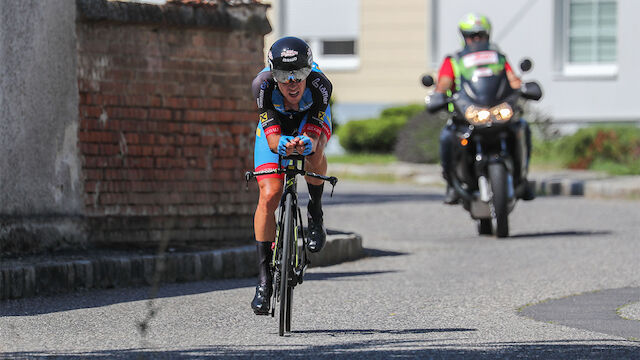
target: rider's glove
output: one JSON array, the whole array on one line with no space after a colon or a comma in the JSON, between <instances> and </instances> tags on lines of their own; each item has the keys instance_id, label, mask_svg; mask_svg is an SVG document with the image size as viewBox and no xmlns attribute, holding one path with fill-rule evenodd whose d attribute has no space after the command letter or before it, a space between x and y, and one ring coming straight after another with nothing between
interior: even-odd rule
<instances>
[{"instance_id":1,"label":"rider's glove","mask_svg":"<svg viewBox=\"0 0 640 360\"><path fill-rule=\"evenodd\" d=\"M300 137L299 135L299 140L303 143L305 147L303 152L301 154L305 156L311 154L312 150L312 143L311 139L308 136L302 135Z\"/></svg>"},{"instance_id":2,"label":"rider's glove","mask_svg":"<svg viewBox=\"0 0 640 360\"><path fill-rule=\"evenodd\" d=\"M287 149L286 145L292 140L295 138L292 136L287 136L281 135L280 138L279 143L277 149L279 154L283 156L287 156Z\"/></svg>"}]
</instances>

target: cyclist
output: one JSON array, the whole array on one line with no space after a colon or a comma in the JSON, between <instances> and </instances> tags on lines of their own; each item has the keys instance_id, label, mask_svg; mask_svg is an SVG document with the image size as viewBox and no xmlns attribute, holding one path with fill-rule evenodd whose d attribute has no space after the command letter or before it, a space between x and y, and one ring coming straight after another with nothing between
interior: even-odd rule
<instances>
[{"instance_id":1,"label":"cyclist","mask_svg":"<svg viewBox=\"0 0 640 360\"><path fill-rule=\"evenodd\" d=\"M332 91L332 84L313 61L311 49L305 41L295 37L284 37L273 43L268 53L268 66L259 73L252 83L252 90L257 102L259 121L257 128L254 155L255 171L278 168L278 155L289 155L295 150L300 154L305 155L305 170L325 176L327 168L327 160L324 154L324 149L332 130L329 101ZM257 253L259 273L255 295L251 305L256 314L263 315L269 312L272 288L270 263L272 255L272 245L275 240L276 222L274 215L282 195L284 175L258 175L259 199L254 218L254 230L257 243ZM321 199L323 193L324 181L305 176L309 192L308 213L308 247L311 252L320 251L326 240Z\"/></svg>"},{"instance_id":2,"label":"cyclist","mask_svg":"<svg viewBox=\"0 0 640 360\"><path fill-rule=\"evenodd\" d=\"M464 65L460 59L465 55L480 51L492 50L497 51L499 55L504 61L504 69L511 88L517 89L521 88L521 80L513 71L505 56L499 52L494 44L489 43L491 25L488 19L482 15L471 13L464 16L459 23L459 30L464 40L464 48L454 56L446 56L440 68L435 92L451 94L461 85L456 80L456 74L461 74L461 69ZM444 203L449 204L456 204L459 200L458 194L454 189L448 175L453 166L453 145L455 141L455 124L450 120L440 133L440 153L443 176L447 182L447 188ZM529 157L531 152L531 140L530 130L527 123L522 120L525 127L526 141ZM532 188L528 185L521 197L524 200L532 200L535 196Z\"/></svg>"}]
</instances>

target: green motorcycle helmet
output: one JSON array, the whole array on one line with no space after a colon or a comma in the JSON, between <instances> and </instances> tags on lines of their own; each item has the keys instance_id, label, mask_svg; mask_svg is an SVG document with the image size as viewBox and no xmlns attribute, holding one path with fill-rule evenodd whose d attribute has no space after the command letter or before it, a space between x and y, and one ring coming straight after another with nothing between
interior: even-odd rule
<instances>
[{"instance_id":1,"label":"green motorcycle helmet","mask_svg":"<svg viewBox=\"0 0 640 360\"><path fill-rule=\"evenodd\" d=\"M463 17L460 21L458 25L461 35L466 38L475 34L486 34L487 38L490 36L491 28L491 24L486 16L473 13L469 13Z\"/></svg>"}]
</instances>

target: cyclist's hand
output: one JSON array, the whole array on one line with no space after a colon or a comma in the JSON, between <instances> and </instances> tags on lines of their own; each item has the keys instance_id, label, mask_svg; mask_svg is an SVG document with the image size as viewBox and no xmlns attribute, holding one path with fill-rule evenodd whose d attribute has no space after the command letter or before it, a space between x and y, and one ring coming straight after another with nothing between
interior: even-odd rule
<instances>
[{"instance_id":1,"label":"cyclist's hand","mask_svg":"<svg viewBox=\"0 0 640 360\"><path fill-rule=\"evenodd\" d=\"M293 139L294 141L294 136L287 136L281 135L280 138L278 146L278 154L282 155L283 156L288 156L291 152L293 150L291 144L290 144Z\"/></svg>"},{"instance_id":2,"label":"cyclist's hand","mask_svg":"<svg viewBox=\"0 0 640 360\"><path fill-rule=\"evenodd\" d=\"M302 135L298 137L298 151L300 154L305 156L311 154L313 147L312 140L308 136Z\"/></svg>"}]
</instances>

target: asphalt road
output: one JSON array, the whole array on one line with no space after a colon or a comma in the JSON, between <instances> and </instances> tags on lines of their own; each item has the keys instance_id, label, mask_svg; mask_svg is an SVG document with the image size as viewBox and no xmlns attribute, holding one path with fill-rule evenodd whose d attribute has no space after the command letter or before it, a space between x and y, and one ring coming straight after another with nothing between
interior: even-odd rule
<instances>
[{"instance_id":1,"label":"asphalt road","mask_svg":"<svg viewBox=\"0 0 640 360\"><path fill-rule=\"evenodd\" d=\"M442 189L404 185L390 185L342 182L337 185L333 199L325 197L325 222L329 228L360 233L370 256L357 261L310 270L304 283L295 290L293 334L279 338L276 318L254 316L248 305L253 295L254 279L178 284L163 287L153 305L154 312L144 333L136 326L149 314L148 289L105 290L65 296L0 302L0 358L173 358L182 359L218 357L261 358L447 358L636 359L640 358L640 336L627 331L618 333L606 327L589 326L603 321L599 316L607 308L638 302L640 282L640 202L551 197L518 204L510 218L512 238L477 237L474 223L461 208L441 205ZM582 326L566 321L568 316L557 307L541 308L557 302L572 316L583 317ZM604 307L578 295L606 294L609 302ZM572 307L561 299L584 299Z\"/></svg>"}]
</instances>

